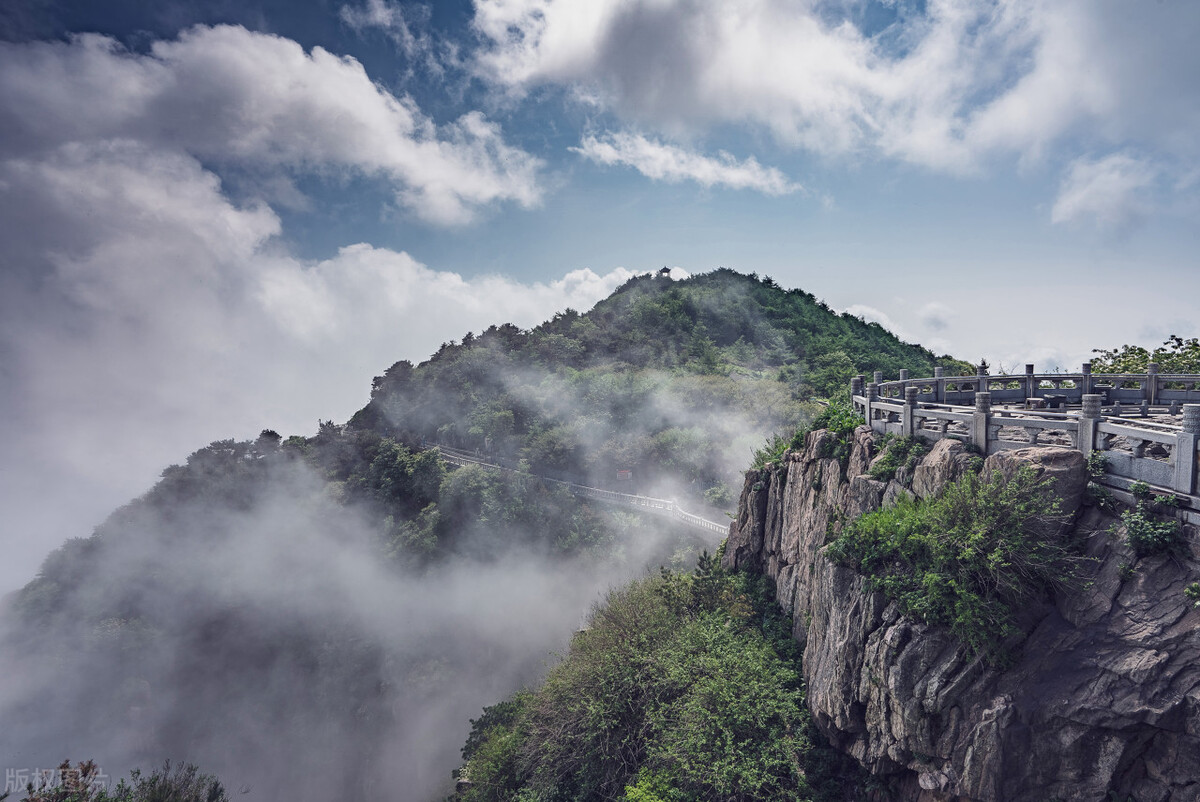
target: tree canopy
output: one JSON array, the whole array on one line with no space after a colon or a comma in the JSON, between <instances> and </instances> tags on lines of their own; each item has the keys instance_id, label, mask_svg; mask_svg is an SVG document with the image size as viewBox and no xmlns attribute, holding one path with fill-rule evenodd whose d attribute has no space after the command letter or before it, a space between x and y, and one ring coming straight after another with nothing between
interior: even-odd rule
<instances>
[{"instance_id":1,"label":"tree canopy","mask_svg":"<svg viewBox=\"0 0 1200 802\"><path fill-rule=\"evenodd\" d=\"M1150 350L1140 346L1126 344L1116 349L1093 349L1092 369L1094 373L1145 373L1150 362L1158 363L1160 373L1183 374L1200 374L1200 338L1186 338L1171 334L1162 345Z\"/></svg>"}]
</instances>

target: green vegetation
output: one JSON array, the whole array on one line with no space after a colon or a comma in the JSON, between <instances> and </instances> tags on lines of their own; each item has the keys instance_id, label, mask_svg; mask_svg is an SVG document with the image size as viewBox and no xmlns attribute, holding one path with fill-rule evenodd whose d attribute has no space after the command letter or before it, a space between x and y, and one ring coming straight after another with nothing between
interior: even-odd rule
<instances>
[{"instance_id":1,"label":"green vegetation","mask_svg":"<svg viewBox=\"0 0 1200 802\"><path fill-rule=\"evenodd\" d=\"M843 398L851 376L874 369L928 375L937 364L957 373L967 366L901 341L876 324L833 311L804 291L784 291L770 280L722 270L683 281L648 276L636 277L584 315L569 309L531 331L506 324L443 346L420 366L399 361L373 382L371 401L344 426L321 420L316 435L283 437L267 429L254 441L219 440L165 470L155 487L108 518L90 537L67 541L9 606L23 647L67 678L53 701L77 738L97 743L153 688L179 743L237 742L240 720L278 723L274 745L244 744L245 752L304 760L309 754L345 754L367 767L390 732L398 699L459 691L480 655L477 642L423 629L399 646L380 637L345 598L343 570L395 584L402 599L416 585L451 573L449 563L467 557L469 570L508 558L580 571L646 558L643 546L663 550L653 560L693 554L697 539L670 522L581 500L539 475L614 487L622 470L622 491L655 492L665 484L687 506L729 507L744 455L769 431L795 432L809 418L839 434L825 442L827 455L845 461L857 419ZM615 611L641 598L649 628L644 637L628 630L631 651L588 651L599 625L575 644L581 655L622 655L621 687L652 687L625 742L594 741L583 729L560 747L540 729L549 710L539 701L574 682L570 659L546 687L484 716L522 745L541 738L547 761L589 760L563 775L577 792L669 798L809 794L821 770L783 624L775 632L770 605L743 579L722 577L710 565L697 576L652 579L614 597ZM513 470L447 469L430 442L484 452ZM496 769L519 771L510 787L544 788L549 781L525 752ZM535 671L539 656L508 656L510 674ZM618 715L598 690L590 695L597 715ZM504 745L489 735L472 767ZM641 744L633 764L625 743Z\"/></svg>"},{"instance_id":2,"label":"green vegetation","mask_svg":"<svg viewBox=\"0 0 1200 802\"><path fill-rule=\"evenodd\" d=\"M1185 589L1185 597L1194 603L1194 606L1200 608L1200 581L1190 583Z\"/></svg>"},{"instance_id":3,"label":"green vegetation","mask_svg":"<svg viewBox=\"0 0 1200 802\"><path fill-rule=\"evenodd\" d=\"M970 474L948 486L942 496L925 501L902 497L895 506L875 511L849 523L828 547L829 557L853 567L868 578L868 586L897 602L905 614L949 630L976 652L1003 659L1002 642L1018 632L1017 613L1022 605L1041 598L1050 590L1068 585L1080 558L1072 545L1061 538L1058 529L1062 522L1058 502L1049 491L1048 480L1040 480L1026 467L1008 481L998 473L986 478Z\"/></svg>"},{"instance_id":4,"label":"green vegetation","mask_svg":"<svg viewBox=\"0 0 1200 802\"><path fill-rule=\"evenodd\" d=\"M798 428L790 438L776 433L763 447L756 450L753 455L752 468L759 470L774 462L778 462L786 451L804 449L807 436L810 432L823 429L832 432L835 437L825 444L821 458L836 458L845 469L853 442L853 432L859 426L864 424L864 420L846 400L836 400L827 404L815 418L807 424Z\"/></svg>"},{"instance_id":5,"label":"green vegetation","mask_svg":"<svg viewBox=\"0 0 1200 802\"><path fill-rule=\"evenodd\" d=\"M315 437L216 442L166 470L155 488L109 517L91 537L69 541L46 559L37 577L18 592L6 625L32 665L50 666L61 682L21 704L26 720L39 721L50 707L79 741L100 742L154 686L162 715L146 726L147 742L239 744L260 730L243 728L246 721L272 722L273 744L250 743L245 751L282 764L299 755L346 754L344 769L370 773L377 749L398 726L391 712L400 700L470 692L499 647L419 624L411 638L386 639L344 601L350 593L373 605L372 587L385 589L403 599L449 575L470 581L470 573L510 557L574 575L637 570L644 553L628 544L654 544L656 560L696 553L697 536L664 519L587 502L528 474L471 467L448 470L436 454L369 432L325 424ZM369 584L361 590L327 578L319 561L345 555ZM533 675L541 664L541 650L525 655L515 646L501 656L508 671ZM445 613L445 620L469 619L464 611ZM441 608L421 613L442 621Z\"/></svg>"},{"instance_id":6,"label":"green vegetation","mask_svg":"<svg viewBox=\"0 0 1200 802\"><path fill-rule=\"evenodd\" d=\"M1086 498L1089 503L1106 512L1115 513L1119 506L1117 501L1108 488L1100 484L1108 472L1108 458L1104 452L1094 449L1086 458L1086 470L1089 481L1086 487Z\"/></svg>"},{"instance_id":7,"label":"green vegetation","mask_svg":"<svg viewBox=\"0 0 1200 802\"><path fill-rule=\"evenodd\" d=\"M1176 508L1179 500L1173 495L1155 495L1149 484L1143 481L1134 481L1129 487L1129 492L1135 499L1135 507L1131 510L1127 509L1120 514L1126 529L1126 541L1139 558L1156 554L1173 552L1182 546L1182 528L1178 520L1157 514L1156 510Z\"/></svg>"},{"instance_id":8,"label":"green vegetation","mask_svg":"<svg viewBox=\"0 0 1200 802\"><path fill-rule=\"evenodd\" d=\"M94 761L83 761L72 767L70 761L65 761L44 782L30 783L21 802L228 802L228 796L222 784L214 777L200 773L196 766L186 764L172 769L169 761L160 769L143 776L140 770L133 770L128 780L123 779L110 789ZM9 793L0 795L0 800L7 798Z\"/></svg>"},{"instance_id":9,"label":"green vegetation","mask_svg":"<svg viewBox=\"0 0 1200 802\"><path fill-rule=\"evenodd\" d=\"M905 367L917 375L930 375L937 364L954 373L970 366L902 342L877 324L834 312L807 292L782 290L773 281L722 269L681 281L655 276L636 276L585 315L569 309L529 332L507 324L444 346L425 364L397 363L374 381L371 403L352 418L351 427L373 430L406 442L435 441L528 462L532 472L565 478L592 476L606 482L619 468L632 470L636 484L671 476L691 488L701 502L705 490L734 481L745 452L768 431L792 431L817 412L814 399L845 397L850 377L876 368L893 375Z\"/></svg>"},{"instance_id":10,"label":"green vegetation","mask_svg":"<svg viewBox=\"0 0 1200 802\"><path fill-rule=\"evenodd\" d=\"M1179 548L1182 543L1180 522L1172 518L1164 518L1151 511L1149 502L1139 497L1133 510L1125 510L1120 517L1126 529L1127 543L1135 552L1139 558L1173 551Z\"/></svg>"},{"instance_id":11,"label":"green vegetation","mask_svg":"<svg viewBox=\"0 0 1200 802\"><path fill-rule=\"evenodd\" d=\"M218 441L191 454L185 464L165 468L162 480L143 497L113 514L90 538L71 540L48 557L37 577L22 590L17 603L29 620L42 619L65 607L68 595L88 585L88 568L100 550L156 530L162 549L171 549L171 535L219 542L228 536L229 518L210 511L248 511L285 483L290 492L311 499L314 520L332 532L349 525L348 507L365 514L356 519L375 529L380 556L414 568L459 552L491 556L517 547L533 547L549 555L604 554L613 544L616 523L605 508L578 499L564 488L518 472L466 467L449 472L436 452L418 450L372 432L348 430L326 423L313 438L292 437L280 444L267 437L252 441ZM113 602L120 619L132 618L124 603ZM91 604L97 615L116 612Z\"/></svg>"},{"instance_id":12,"label":"green vegetation","mask_svg":"<svg viewBox=\"0 0 1200 802\"><path fill-rule=\"evenodd\" d=\"M576 636L564 661L552 670L543 686L486 709L474 725L463 752L470 786L464 800L590 800L621 799L654 802L697 800L841 800L860 776L854 763L822 743L805 706L797 646L763 579L724 572L706 554L693 574L662 573L613 592L594 615L589 628Z\"/></svg>"},{"instance_id":13,"label":"green vegetation","mask_svg":"<svg viewBox=\"0 0 1200 802\"><path fill-rule=\"evenodd\" d=\"M881 455L869 471L871 478L885 482L895 478L897 471L905 469L911 472L930 449L929 445L916 437L897 437L889 433L883 438Z\"/></svg>"},{"instance_id":14,"label":"green vegetation","mask_svg":"<svg viewBox=\"0 0 1200 802\"><path fill-rule=\"evenodd\" d=\"M1150 362L1158 363L1160 373L1183 374L1200 374L1200 338L1186 339L1172 334L1162 345L1151 351L1139 346L1124 345L1117 349L1106 350L1094 349L1095 356L1092 360L1093 373L1145 373Z\"/></svg>"}]
</instances>

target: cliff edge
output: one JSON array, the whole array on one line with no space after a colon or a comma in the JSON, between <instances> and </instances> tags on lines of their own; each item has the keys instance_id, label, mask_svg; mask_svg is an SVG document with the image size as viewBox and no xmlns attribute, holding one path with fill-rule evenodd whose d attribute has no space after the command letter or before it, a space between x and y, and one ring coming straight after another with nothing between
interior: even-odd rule
<instances>
[{"instance_id":1,"label":"cliff edge","mask_svg":"<svg viewBox=\"0 0 1200 802\"><path fill-rule=\"evenodd\" d=\"M1089 561L1076 585L1022 611L1023 638L1012 646L1013 660L1002 668L978 656L946 631L908 618L853 569L828 560L823 548L845 521L891 503L903 493L932 498L980 460L955 441L942 440L912 469L901 469L890 482L876 481L868 472L880 442L865 425L854 432L848 463L825 457L832 431L810 432L801 451L789 452L779 464L748 473L724 556L725 567L764 574L775 581L778 603L794 617L794 637L805 646L804 668L810 709L832 743L889 783L900 799L922 802L1034 802L1133 799L1139 802L1200 801L1200 612L1185 595L1185 587L1200 576L1200 537L1185 527L1183 553L1139 558L1125 543L1120 519L1086 502L1086 467L1079 451L1039 446L989 456L982 470L1010 475L1022 464L1055 478L1053 488Z\"/></svg>"}]
</instances>

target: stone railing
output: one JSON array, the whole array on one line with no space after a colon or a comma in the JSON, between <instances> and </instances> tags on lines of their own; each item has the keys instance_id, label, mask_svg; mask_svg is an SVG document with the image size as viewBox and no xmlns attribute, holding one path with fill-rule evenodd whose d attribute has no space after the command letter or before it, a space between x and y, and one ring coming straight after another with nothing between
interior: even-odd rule
<instances>
[{"instance_id":1,"label":"stone railing","mask_svg":"<svg viewBox=\"0 0 1200 802\"><path fill-rule=\"evenodd\" d=\"M919 402L973 406L975 392L989 391L993 404L1024 402L1030 399L1042 399L1050 406L1065 404L1081 406L1085 394L1101 395L1103 407L1122 407L1148 405L1178 406L1188 403L1200 403L1200 374L1160 374L1157 363L1150 363L1147 373L1119 374L1093 374L1090 363L1084 363L1080 373L1036 374L1032 364L1026 364L1024 374L990 375L980 369L974 376L944 376L941 368L936 368L934 377L911 380L903 369L898 380L884 382L881 372L876 372L873 378L879 398L903 400L907 387L917 387ZM858 377L862 385L866 377Z\"/></svg>"},{"instance_id":2,"label":"stone railing","mask_svg":"<svg viewBox=\"0 0 1200 802\"><path fill-rule=\"evenodd\" d=\"M867 382L861 375L850 382L853 405L876 432L918 437L930 441L951 437L972 444L985 454L1034 445L1054 445L1075 448L1088 455L1097 450L1105 455L1108 471L1101 483L1123 492L1134 482L1145 482L1159 490L1175 494L1191 512L1186 517L1200 519L1200 488L1197 484L1200 440L1200 375L1159 375L1154 369L1145 374L1095 375L1087 364L1080 374L1034 374L1030 365L1023 376L997 376L910 378L903 372L900 380Z\"/></svg>"}]
</instances>

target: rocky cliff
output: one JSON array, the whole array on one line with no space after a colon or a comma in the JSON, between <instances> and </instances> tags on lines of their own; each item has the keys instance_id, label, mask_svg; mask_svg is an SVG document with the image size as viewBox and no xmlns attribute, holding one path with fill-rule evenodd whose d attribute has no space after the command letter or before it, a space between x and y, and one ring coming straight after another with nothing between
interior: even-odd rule
<instances>
[{"instance_id":1,"label":"rocky cliff","mask_svg":"<svg viewBox=\"0 0 1200 802\"><path fill-rule=\"evenodd\" d=\"M1039 447L991 455L982 469L1010 473L1023 463L1056 477L1054 487L1090 560L1077 587L1023 611L1025 636L1005 669L975 656L947 632L904 617L882 594L868 591L863 576L826 558L822 548L843 521L892 502L899 494L934 496L978 461L956 441L942 441L917 465L886 484L867 474L879 444L865 425L855 433L848 465L824 457L832 432L811 432L802 451L789 453L780 464L748 474L724 556L726 567L764 573L776 582L778 603L793 615L795 638L805 644L804 667L811 709L829 740L886 781L903 800L1005 802L1131 799L1141 802L1200 801L1200 612L1184 594L1186 585L1200 577L1200 537L1186 529L1187 554L1138 559L1125 543L1118 519L1085 502L1086 471L1082 454L1062 448Z\"/></svg>"}]
</instances>

